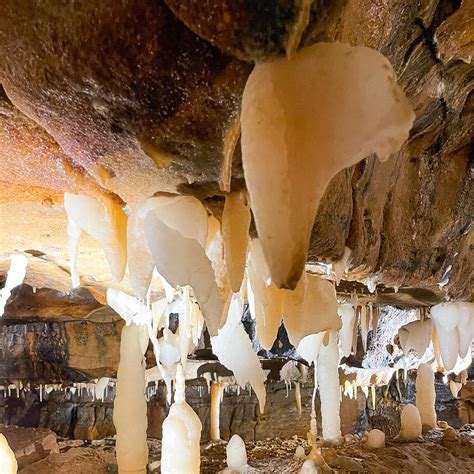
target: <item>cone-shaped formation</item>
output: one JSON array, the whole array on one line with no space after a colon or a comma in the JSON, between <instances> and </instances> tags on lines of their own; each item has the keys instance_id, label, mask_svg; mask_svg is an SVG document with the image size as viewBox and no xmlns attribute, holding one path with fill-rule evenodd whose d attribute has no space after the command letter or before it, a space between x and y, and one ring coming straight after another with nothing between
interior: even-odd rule
<instances>
[{"instance_id":1,"label":"cone-shaped formation","mask_svg":"<svg viewBox=\"0 0 474 474\"><path fill-rule=\"evenodd\" d=\"M226 448L227 460L227 464L230 469L239 471L244 468L247 464L247 455L245 443L239 435L234 434L229 441Z\"/></svg>"},{"instance_id":2,"label":"cone-shaped formation","mask_svg":"<svg viewBox=\"0 0 474 474\"><path fill-rule=\"evenodd\" d=\"M378 449L383 448L385 448L385 433L377 429L373 429L369 432L367 440L367 446L370 448Z\"/></svg>"},{"instance_id":3,"label":"cone-shaped formation","mask_svg":"<svg viewBox=\"0 0 474 474\"><path fill-rule=\"evenodd\" d=\"M69 247L71 274L73 287L78 287L80 283L77 267L77 256L80 237L82 230L97 240L103 249L113 277L116 282L120 282L125 274L127 259L127 240L126 236L127 218L120 205L109 197L102 196L100 200L89 196L64 193L64 204L68 217L68 227Z\"/></svg>"},{"instance_id":4,"label":"cone-shaped formation","mask_svg":"<svg viewBox=\"0 0 474 474\"><path fill-rule=\"evenodd\" d=\"M215 336L221 324L221 320L224 304L215 280L214 271L202 245L194 238L187 237L177 230L170 227L153 213L148 213L145 219L145 234L147 243L152 255L159 273L173 286L182 286L189 285L193 288L196 298L199 303L210 334Z\"/></svg>"},{"instance_id":5,"label":"cone-shaped formation","mask_svg":"<svg viewBox=\"0 0 474 474\"><path fill-rule=\"evenodd\" d=\"M355 318L355 311L353 305L349 304L338 305L338 313L342 320L342 328L339 335L340 342L340 346L344 357L348 357L351 353Z\"/></svg>"},{"instance_id":6,"label":"cone-shaped formation","mask_svg":"<svg viewBox=\"0 0 474 474\"><path fill-rule=\"evenodd\" d=\"M310 236L319 203L331 179L342 169L356 163L375 151L381 159L386 159L403 144L414 119L414 114L396 80L391 64L377 51L364 47L357 47L336 43L319 43L301 50L290 60L283 59L256 65L248 79L243 96L241 121L242 129L242 155L245 177L258 232L274 283L279 287L295 288L304 268Z\"/></svg>"},{"instance_id":7,"label":"cone-shaped formation","mask_svg":"<svg viewBox=\"0 0 474 474\"><path fill-rule=\"evenodd\" d=\"M198 416L185 400L185 381L183 371L179 364L176 373L176 380L175 401L171 406L168 415L163 423L161 467L161 472L169 474L183 473L198 474L200 471L200 441L202 426L201 422Z\"/></svg>"},{"instance_id":8,"label":"cone-shaped formation","mask_svg":"<svg viewBox=\"0 0 474 474\"><path fill-rule=\"evenodd\" d=\"M431 308L431 315L434 322L439 349L444 367L448 371L455 367L458 355L463 358L467 355L471 342L474 336L474 303L460 302L454 303L441 303Z\"/></svg>"},{"instance_id":9,"label":"cone-shaped formation","mask_svg":"<svg viewBox=\"0 0 474 474\"><path fill-rule=\"evenodd\" d=\"M162 195L153 197L140 204L132 206L127 227L128 255L128 264L130 280L133 290L138 297L143 299L150 284L154 262L146 241L144 225L145 218L150 211L169 227L180 232L183 236L196 239L204 247L207 236L207 212L199 200L190 196L174 196Z\"/></svg>"},{"instance_id":10,"label":"cone-shaped formation","mask_svg":"<svg viewBox=\"0 0 474 474\"><path fill-rule=\"evenodd\" d=\"M224 244L225 258L231 289L236 294L240 289L244 273L249 239L249 229L251 218L250 209L247 204L246 196L244 192L233 192L226 196L222 219L222 230L224 238Z\"/></svg>"},{"instance_id":11,"label":"cone-shaped formation","mask_svg":"<svg viewBox=\"0 0 474 474\"><path fill-rule=\"evenodd\" d=\"M219 331L218 336L211 338L212 348L214 353L222 364L232 371L237 381L242 388L249 382L258 397L261 414L264 410L266 395L265 391L263 370L257 355L253 349L251 342L241 322L241 318L243 313L243 306L241 295L237 293L232 296L226 323Z\"/></svg>"},{"instance_id":12,"label":"cone-shaped formation","mask_svg":"<svg viewBox=\"0 0 474 474\"><path fill-rule=\"evenodd\" d=\"M398 332L400 344L406 356L412 349L416 351L419 358L422 358L431 341L432 325L432 321L429 319L421 321L413 321L401 327Z\"/></svg>"}]
</instances>

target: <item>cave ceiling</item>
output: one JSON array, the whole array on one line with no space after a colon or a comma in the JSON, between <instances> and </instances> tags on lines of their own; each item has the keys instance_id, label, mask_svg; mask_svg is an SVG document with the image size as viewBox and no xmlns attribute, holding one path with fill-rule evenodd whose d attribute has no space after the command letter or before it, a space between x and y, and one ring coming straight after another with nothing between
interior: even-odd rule
<instances>
[{"instance_id":1,"label":"cave ceiling","mask_svg":"<svg viewBox=\"0 0 474 474\"><path fill-rule=\"evenodd\" d=\"M35 0L30 2L3 0L0 5L0 204L0 273L6 273L8 254L19 250L30 254L29 277L31 286L63 289L68 277L67 218L62 205L65 191L95 196L104 194L129 207L159 192L193 194L215 212L220 209L226 192L245 188L238 135L241 99L246 81L255 63L291 54L291 43L297 36L300 47L323 41L336 41L375 48L388 57L417 116L409 138L398 153L382 163L374 155L336 175L324 195L312 232L308 263L339 261L347 246L352 252L346 279L363 282L368 278L380 285L424 292L423 301L473 300L473 276L474 156L472 143L474 119L474 67L471 63L474 47L474 2L423 0L370 1L366 0L305 1L155 0L128 0L120 2ZM104 288L111 284L111 276L99 245L85 234L81 242L78 265L84 285L102 302Z\"/></svg>"}]
</instances>

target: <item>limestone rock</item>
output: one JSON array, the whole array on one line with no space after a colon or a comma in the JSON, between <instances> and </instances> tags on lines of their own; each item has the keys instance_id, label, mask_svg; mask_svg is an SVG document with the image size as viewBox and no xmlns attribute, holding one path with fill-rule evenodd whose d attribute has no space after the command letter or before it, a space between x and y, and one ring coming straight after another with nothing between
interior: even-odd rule
<instances>
[{"instance_id":1,"label":"limestone rock","mask_svg":"<svg viewBox=\"0 0 474 474\"><path fill-rule=\"evenodd\" d=\"M0 425L0 433L4 435L14 453L20 469L26 466L46 457L50 454L59 453L59 447L56 440L56 434L50 430L42 428L26 428L15 426L8 426Z\"/></svg>"}]
</instances>

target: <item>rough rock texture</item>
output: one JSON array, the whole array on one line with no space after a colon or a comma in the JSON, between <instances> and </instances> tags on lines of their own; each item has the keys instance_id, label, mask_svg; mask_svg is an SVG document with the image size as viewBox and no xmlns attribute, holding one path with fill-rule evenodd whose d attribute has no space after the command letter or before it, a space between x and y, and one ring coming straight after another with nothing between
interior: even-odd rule
<instances>
[{"instance_id":1,"label":"rough rock texture","mask_svg":"<svg viewBox=\"0 0 474 474\"><path fill-rule=\"evenodd\" d=\"M0 5L0 82L17 111L2 93L0 136L2 183L0 221L5 230L0 251L6 253L15 249L39 249L55 262L66 256L65 225L58 192L70 187L92 193L110 191L128 203L145 198L158 191L181 191L212 198L232 184L234 190L243 185L239 143L235 148L241 94L252 64L236 59L261 60L284 54L290 37L301 25L302 44L335 40L374 47L384 53L392 63L418 116L410 138L400 152L382 164L374 156L334 177L320 207L313 232L309 260L341 258L345 244L353 250L349 279L362 279L374 274L380 283L434 290L439 282L453 299L472 299L472 217L474 213L472 166L473 66L464 62L472 56L472 2L443 0L376 2L366 0L249 2L129 0L111 5L96 1L70 4L55 1L24 3L7 0ZM300 14L304 3L312 6L307 27ZM98 256L87 249L83 259L93 262ZM83 273L93 275L92 267L82 266Z\"/></svg>"},{"instance_id":2,"label":"rough rock texture","mask_svg":"<svg viewBox=\"0 0 474 474\"><path fill-rule=\"evenodd\" d=\"M110 472L111 467L116 469L115 453L111 450L95 450L91 448L73 448L64 452L52 454L46 458L36 462L19 471L20 474L48 474L52 473L59 474L69 474L72 472L79 474L106 474Z\"/></svg>"},{"instance_id":3,"label":"rough rock texture","mask_svg":"<svg viewBox=\"0 0 474 474\"><path fill-rule=\"evenodd\" d=\"M18 464L19 469L24 467L48 456L49 454L58 453L59 449L56 438L56 433L48 429L40 428L26 428L15 426L8 426L0 425L0 433L4 435L13 451Z\"/></svg>"},{"instance_id":4,"label":"rough rock texture","mask_svg":"<svg viewBox=\"0 0 474 474\"><path fill-rule=\"evenodd\" d=\"M64 381L81 381L104 376L110 376L114 374L118 365L120 338L120 333L123 323L112 321L97 322L84 320L80 321L45 321L5 324L0 324L0 382L19 380L28 381L34 383L60 383Z\"/></svg>"}]
</instances>

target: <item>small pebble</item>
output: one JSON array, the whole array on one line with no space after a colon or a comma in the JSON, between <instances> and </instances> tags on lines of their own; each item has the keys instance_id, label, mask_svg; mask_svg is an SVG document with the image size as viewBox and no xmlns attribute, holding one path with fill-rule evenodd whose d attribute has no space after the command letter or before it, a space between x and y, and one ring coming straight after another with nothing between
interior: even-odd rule
<instances>
[{"instance_id":1,"label":"small pebble","mask_svg":"<svg viewBox=\"0 0 474 474\"><path fill-rule=\"evenodd\" d=\"M295 451L294 456L293 456L295 460L301 460L305 458L306 456L304 448L302 446L298 446Z\"/></svg>"},{"instance_id":2,"label":"small pebble","mask_svg":"<svg viewBox=\"0 0 474 474\"><path fill-rule=\"evenodd\" d=\"M445 429L445 430L443 434L443 439L447 439L451 440L456 438L457 436L456 430L453 428L449 426Z\"/></svg>"},{"instance_id":3,"label":"small pebble","mask_svg":"<svg viewBox=\"0 0 474 474\"><path fill-rule=\"evenodd\" d=\"M438 427L444 429L448 427L449 426L447 422L445 421L438 421L437 424Z\"/></svg>"}]
</instances>

